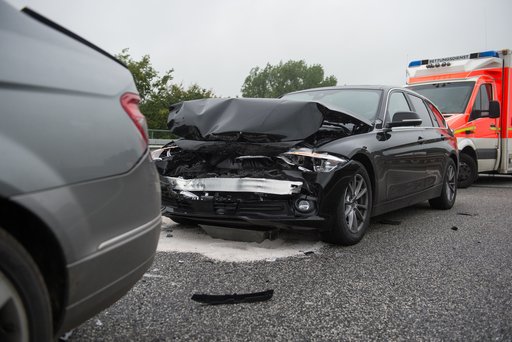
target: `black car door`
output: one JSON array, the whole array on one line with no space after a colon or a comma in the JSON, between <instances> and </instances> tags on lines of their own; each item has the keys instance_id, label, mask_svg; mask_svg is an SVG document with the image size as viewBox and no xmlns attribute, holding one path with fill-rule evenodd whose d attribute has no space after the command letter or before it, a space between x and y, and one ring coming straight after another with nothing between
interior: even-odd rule
<instances>
[{"instance_id":1,"label":"black car door","mask_svg":"<svg viewBox=\"0 0 512 342\"><path fill-rule=\"evenodd\" d=\"M439 127L437 120L433 117L432 113L428 109L428 105L424 100L417 96L408 93L407 95L413 108L413 111L417 113L422 120L421 128L423 128L422 143L423 147L422 151L423 157L421 162L425 168L426 174L424 178L424 188L427 189L435 185L441 184L443 179L445 163L448 158L447 152L447 148L445 140L445 135Z\"/></svg>"},{"instance_id":2,"label":"black car door","mask_svg":"<svg viewBox=\"0 0 512 342\"><path fill-rule=\"evenodd\" d=\"M432 122L429 116L425 118L420 116L423 122L421 126L401 127L396 127L391 130L378 135L381 147L380 154L376 160L380 181L379 180L378 202L382 203L394 200L417 193L435 184L437 177L429 172L436 168L430 159L432 157L430 145L433 138L427 128L432 126ZM384 123L391 121L395 112L415 111L410 99L401 90L393 90L388 94Z\"/></svg>"}]
</instances>

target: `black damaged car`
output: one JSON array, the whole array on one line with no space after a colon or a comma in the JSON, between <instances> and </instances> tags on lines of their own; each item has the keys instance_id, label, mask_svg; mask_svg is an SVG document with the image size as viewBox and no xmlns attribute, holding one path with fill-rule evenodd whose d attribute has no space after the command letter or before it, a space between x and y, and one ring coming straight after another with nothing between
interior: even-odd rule
<instances>
[{"instance_id":1,"label":"black damaged car","mask_svg":"<svg viewBox=\"0 0 512 342\"><path fill-rule=\"evenodd\" d=\"M182 102L171 107L168 124L169 130L180 138L153 153L160 176L163 200L169 215L175 222L240 227L248 225L298 229L312 228L320 230L325 241L347 245L354 244L361 240L370 222L370 217L428 200L433 209L450 209L455 202L458 159L456 140L437 108L425 98L407 89L380 86L368 87L338 87L311 89L288 94L279 99L210 99Z\"/></svg>"}]
</instances>

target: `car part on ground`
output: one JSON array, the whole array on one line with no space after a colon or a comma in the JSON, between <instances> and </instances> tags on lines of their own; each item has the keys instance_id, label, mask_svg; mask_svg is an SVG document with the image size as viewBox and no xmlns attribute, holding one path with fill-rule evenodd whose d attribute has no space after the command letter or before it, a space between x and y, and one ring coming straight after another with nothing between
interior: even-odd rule
<instances>
[{"instance_id":1,"label":"car part on ground","mask_svg":"<svg viewBox=\"0 0 512 342\"><path fill-rule=\"evenodd\" d=\"M195 294L190 298L193 300L205 304L211 305L230 304L249 303L265 301L270 300L273 296L274 290L270 289L262 292L249 293L241 294L217 295L201 294Z\"/></svg>"},{"instance_id":2,"label":"car part on ground","mask_svg":"<svg viewBox=\"0 0 512 342\"><path fill-rule=\"evenodd\" d=\"M436 120L427 99L401 88L369 86L321 88L289 94L280 99L215 99L190 101L171 106L169 129L181 137L152 154L160 174L163 202L170 218L191 220L195 223L231 227L262 226L289 229L318 229L326 241L348 245L360 241L369 225L370 217L416 203L449 195L444 189L451 189L452 183L447 181L447 165L459 165L456 141L448 126ZM438 205L445 200L432 200L433 206ZM343 109L345 103L351 110Z\"/></svg>"},{"instance_id":3,"label":"car part on ground","mask_svg":"<svg viewBox=\"0 0 512 342\"><path fill-rule=\"evenodd\" d=\"M138 110L139 99L132 75L124 65L104 51L64 28L28 9L18 10L0 0L0 34L2 38L0 53L0 112L0 227L0 275L0 297L8 297L7 303L1 301L0 323L6 323L4 314L12 310L10 317L19 317L13 325L31 341L48 341L71 329L110 305L126 293L152 263L160 231L160 193L157 174L148 150L145 120ZM23 341L23 335L9 335L10 340Z\"/></svg>"}]
</instances>

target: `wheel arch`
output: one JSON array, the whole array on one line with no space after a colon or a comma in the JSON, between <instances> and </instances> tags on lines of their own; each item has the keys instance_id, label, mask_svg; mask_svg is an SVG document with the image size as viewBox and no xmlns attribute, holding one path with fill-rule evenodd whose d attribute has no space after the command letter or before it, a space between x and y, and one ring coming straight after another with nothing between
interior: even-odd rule
<instances>
[{"instance_id":1,"label":"wheel arch","mask_svg":"<svg viewBox=\"0 0 512 342\"><path fill-rule=\"evenodd\" d=\"M370 179L371 185L372 195L373 193L372 199L373 205L375 202L376 198L378 198L377 194L376 193L377 189L376 184L376 180L374 168L372 163L369 157L366 155L362 153L356 153L351 159L357 161L363 165L368 173Z\"/></svg>"},{"instance_id":2,"label":"wheel arch","mask_svg":"<svg viewBox=\"0 0 512 342\"><path fill-rule=\"evenodd\" d=\"M476 164L478 171L478 161L476 152L476 148L474 144L471 140L466 138L467 139L458 139L458 143L459 155L463 153L464 153L472 157Z\"/></svg>"},{"instance_id":3,"label":"wheel arch","mask_svg":"<svg viewBox=\"0 0 512 342\"><path fill-rule=\"evenodd\" d=\"M30 255L36 264L43 277L50 297L53 320L54 325L53 330L57 331L62 321L66 300L67 302L67 285L68 281L67 276L66 264L63 252L56 238L50 228L38 217L29 210L7 199L0 197L0 227L8 233L21 244Z\"/></svg>"}]
</instances>

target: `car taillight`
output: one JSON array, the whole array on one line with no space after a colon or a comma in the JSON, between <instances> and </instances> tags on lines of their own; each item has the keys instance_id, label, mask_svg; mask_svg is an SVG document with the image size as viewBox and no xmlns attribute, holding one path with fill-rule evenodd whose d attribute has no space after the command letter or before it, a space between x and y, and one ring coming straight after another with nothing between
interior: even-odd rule
<instances>
[{"instance_id":1,"label":"car taillight","mask_svg":"<svg viewBox=\"0 0 512 342\"><path fill-rule=\"evenodd\" d=\"M142 137L146 148L148 145L148 129L146 120L145 116L141 113L139 109L139 105L140 99L138 95L134 93L126 93L121 96L120 101L123 108L128 115L131 119L140 133Z\"/></svg>"}]
</instances>

